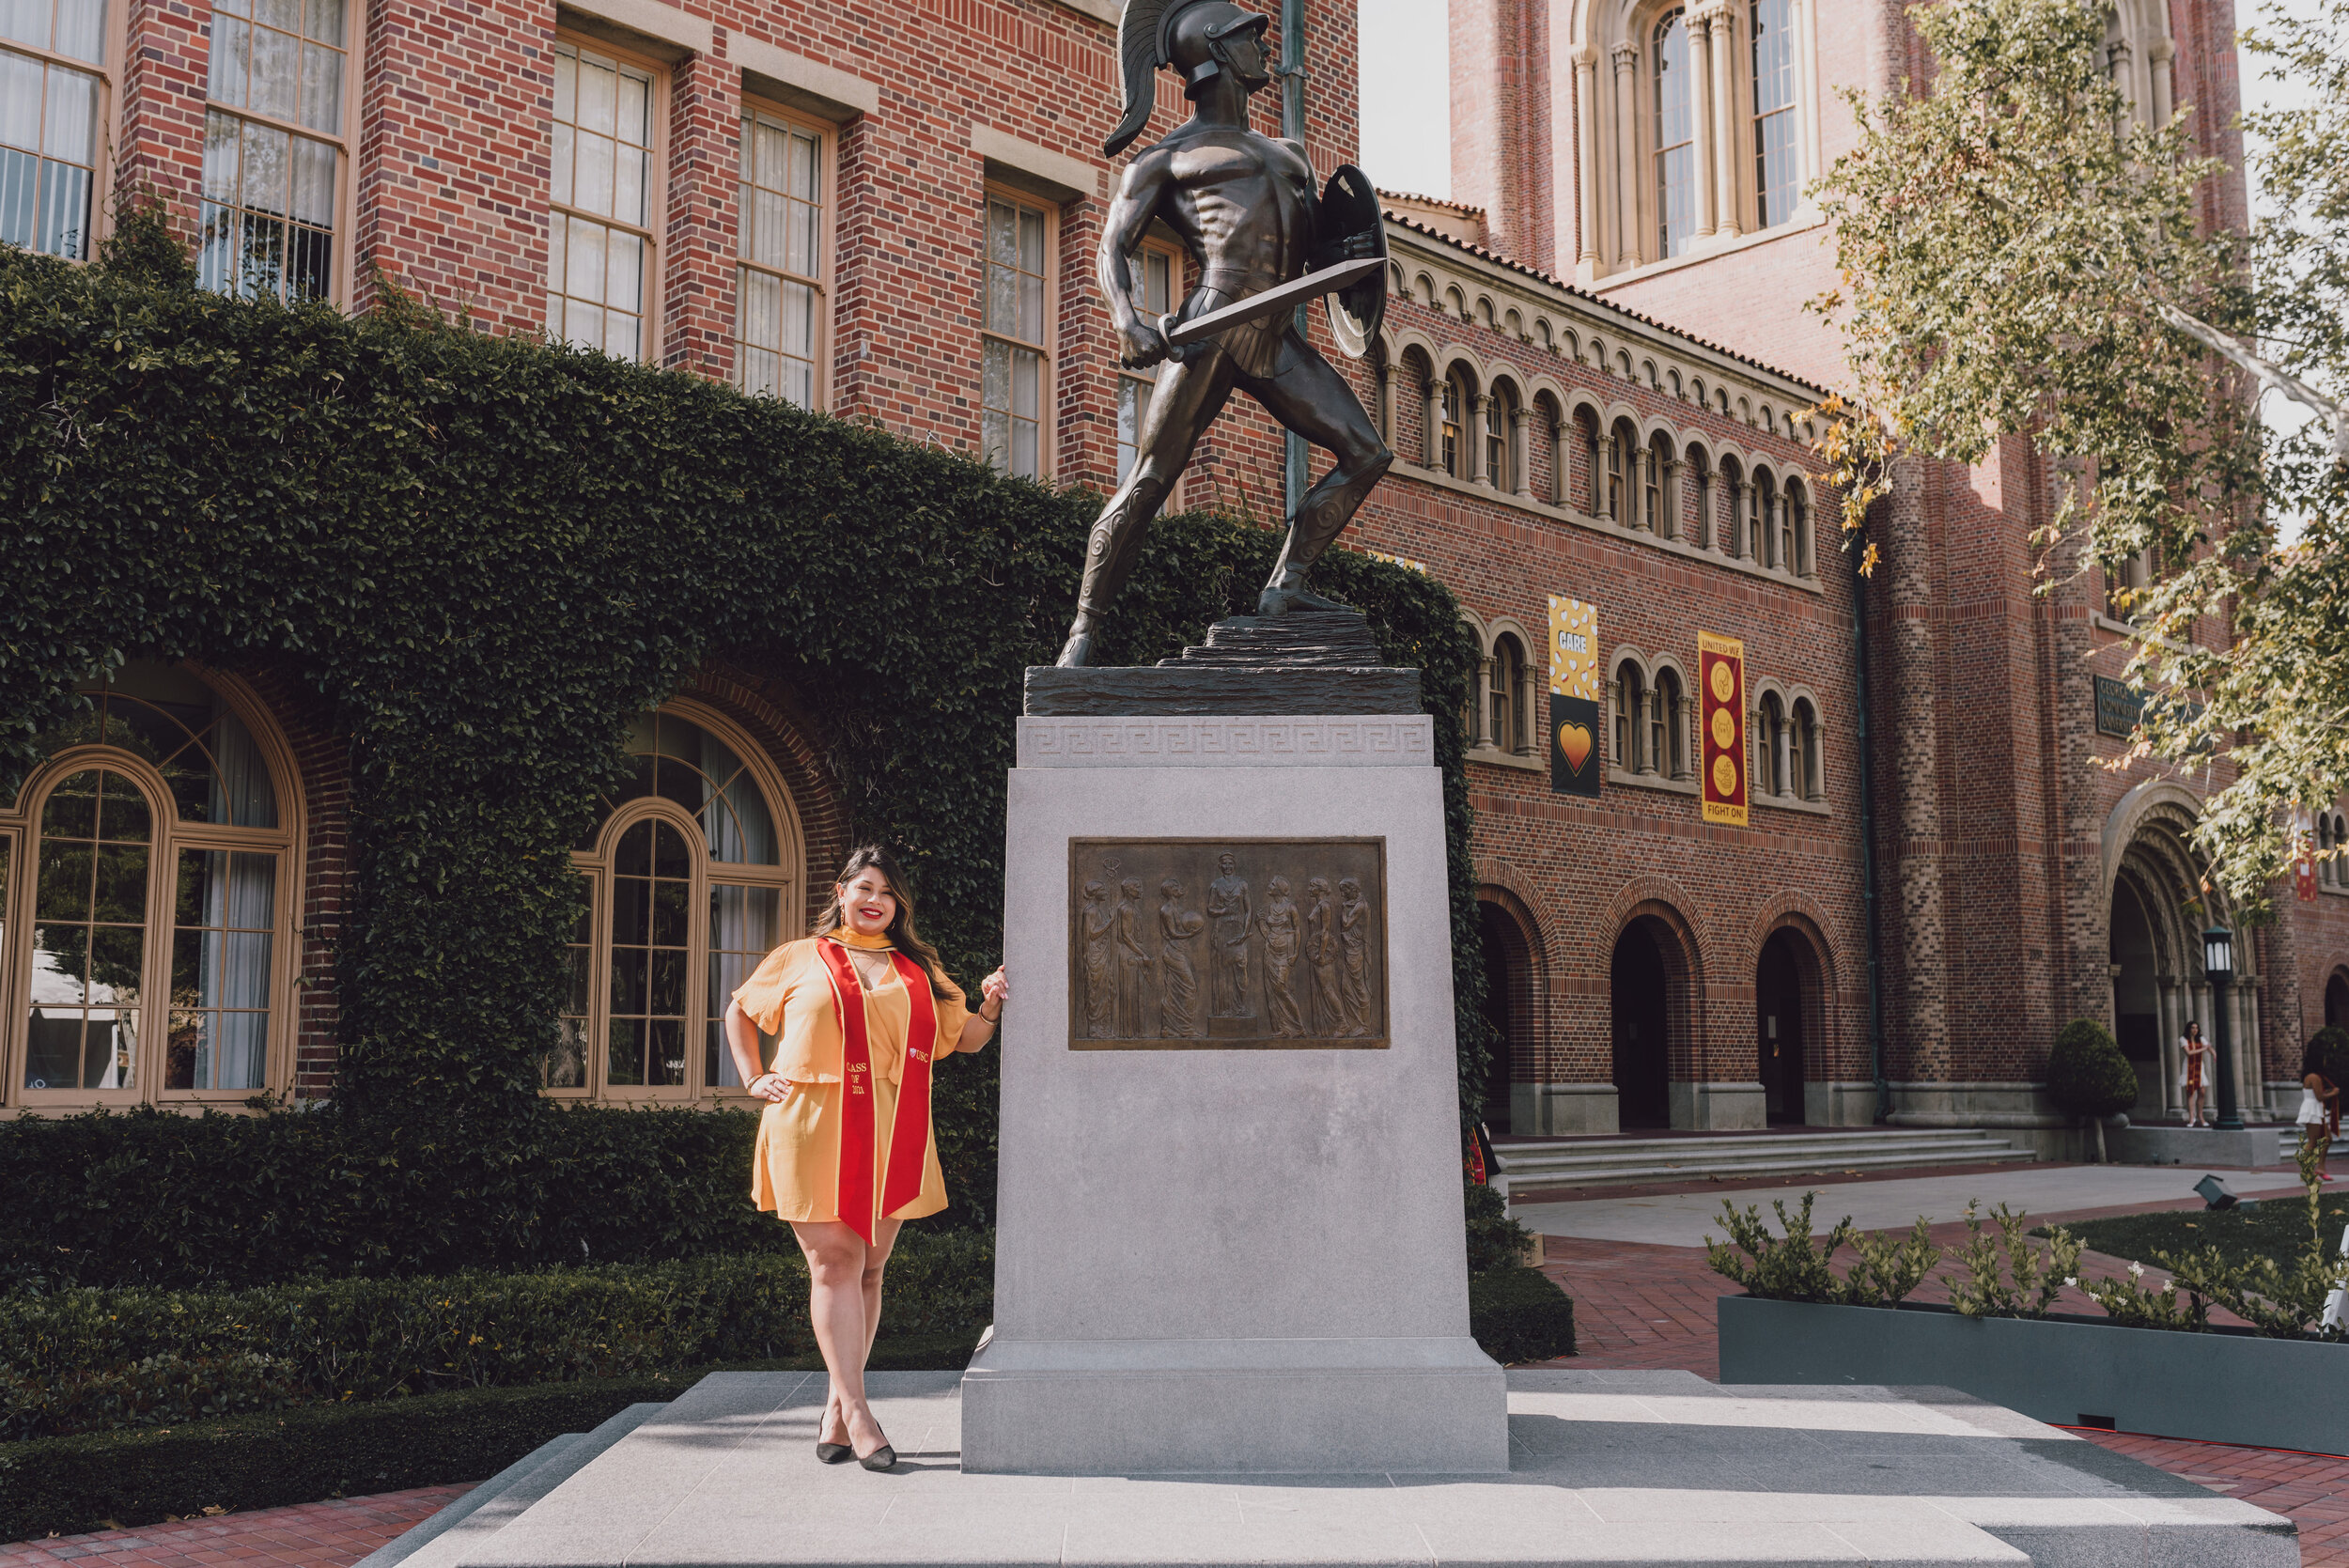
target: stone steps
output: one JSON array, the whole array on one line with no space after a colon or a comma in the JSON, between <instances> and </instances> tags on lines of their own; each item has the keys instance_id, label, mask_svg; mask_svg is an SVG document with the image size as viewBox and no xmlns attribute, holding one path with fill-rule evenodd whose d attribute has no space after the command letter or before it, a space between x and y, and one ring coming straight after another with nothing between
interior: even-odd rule
<instances>
[{"instance_id":1,"label":"stone steps","mask_svg":"<svg viewBox=\"0 0 2349 1568\"><path fill-rule=\"evenodd\" d=\"M1712 1177L1763 1178L1830 1171L1875 1171L1966 1164L2029 1162L2037 1157L1995 1132L1974 1129L1869 1129L1797 1133L1741 1134L1708 1137L1566 1139L1497 1144L1494 1186L1505 1195L1531 1190L1701 1181Z\"/></svg>"}]
</instances>

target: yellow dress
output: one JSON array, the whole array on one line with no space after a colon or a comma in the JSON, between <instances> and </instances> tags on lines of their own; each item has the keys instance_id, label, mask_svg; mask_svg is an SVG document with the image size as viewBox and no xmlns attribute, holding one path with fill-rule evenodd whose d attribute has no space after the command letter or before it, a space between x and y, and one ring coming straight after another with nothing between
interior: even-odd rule
<instances>
[{"instance_id":1,"label":"yellow dress","mask_svg":"<svg viewBox=\"0 0 2349 1568\"><path fill-rule=\"evenodd\" d=\"M770 1068L790 1085L785 1100L765 1105L754 1156L752 1193L755 1205L786 1221L838 1221L838 1183L844 1040L828 968L817 947L826 939L809 938L773 950L732 998L763 1032L780 1037ZM894 971L864 996L868 1048L875 1079L874 1199L877 1219L883 1192L911 1003L903 981ZM933 1129L926 1146L920 1194L885 1218L907 1220L935 1214L948 1205ZM939 1032L932 1063L955 1050L968 1015L964 994L941 976L935 1003Z\"/></svg>"}]
</instances>

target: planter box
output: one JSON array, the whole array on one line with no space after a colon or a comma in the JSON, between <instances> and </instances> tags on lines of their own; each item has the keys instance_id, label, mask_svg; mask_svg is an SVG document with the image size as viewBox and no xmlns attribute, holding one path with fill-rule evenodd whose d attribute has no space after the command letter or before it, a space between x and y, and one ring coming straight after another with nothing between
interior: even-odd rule
<instances>
[{"instance_id":1,"label":"planter box","mask_svg":"<svg viewBox=\"0 0 2349 1568\"><path fill-rule=\"evenodd\" d=\"M1952 1388L2056 1425L2110 1424L2123 1432L2338 1454L2349 1452L2349 1343L2263 1339L2241 1329L2191 1333L2119 1327L2100 1318L1969 1319L1946 1307L1860 1308L1729 1296L1719 1299L1720 1374L1723 1384L1843 1384Z\"/></svg>"}]
</instances>

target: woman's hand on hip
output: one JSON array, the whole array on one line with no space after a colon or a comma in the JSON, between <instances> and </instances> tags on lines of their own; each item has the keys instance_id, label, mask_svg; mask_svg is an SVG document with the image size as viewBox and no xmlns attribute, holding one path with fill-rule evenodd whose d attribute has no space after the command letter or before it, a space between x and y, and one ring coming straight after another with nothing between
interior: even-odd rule
<instances>
[{"instance_id":1,"label":"woman's hand on hip","mask_svg":"<svg viewBox=\"0 0 2349 1568\"><path fill-rule=\"evenodd\" d=\"M752 1096L770 1103L779 1103L787 1097L791 1085L778 1074L770 1072L761 1075L747 1086L748 1092Z\"/></svg>"}]
</instances>

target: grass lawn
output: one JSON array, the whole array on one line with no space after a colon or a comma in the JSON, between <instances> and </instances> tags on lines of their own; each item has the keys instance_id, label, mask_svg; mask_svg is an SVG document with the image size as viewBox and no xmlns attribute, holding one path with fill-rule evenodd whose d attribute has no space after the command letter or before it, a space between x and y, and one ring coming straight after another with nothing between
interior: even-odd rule
<instances>
[{"instance_id":1,"label":"grass lawn","mask_svg":"<svg viewBox=\"0 0 2349 1568\"><path fill-rule=\"evenodd\" d=\"M2215 1244L2232 1263L2266 1255L2287 1268L2306 1247L2309 1235L2306 1201L2300 1194L2293 1193L2244 1203L2232 1210L2157 1213L2083 1221L2065 1228L2092 1250L2156 1265L2155 1251L2178 1252ZM2349 1224L2349 1194L2328 1194L2322 1202L2322 1229L2328 1254L2339 1248L2344 1224Z\"/></svg>"}]
</instances>

